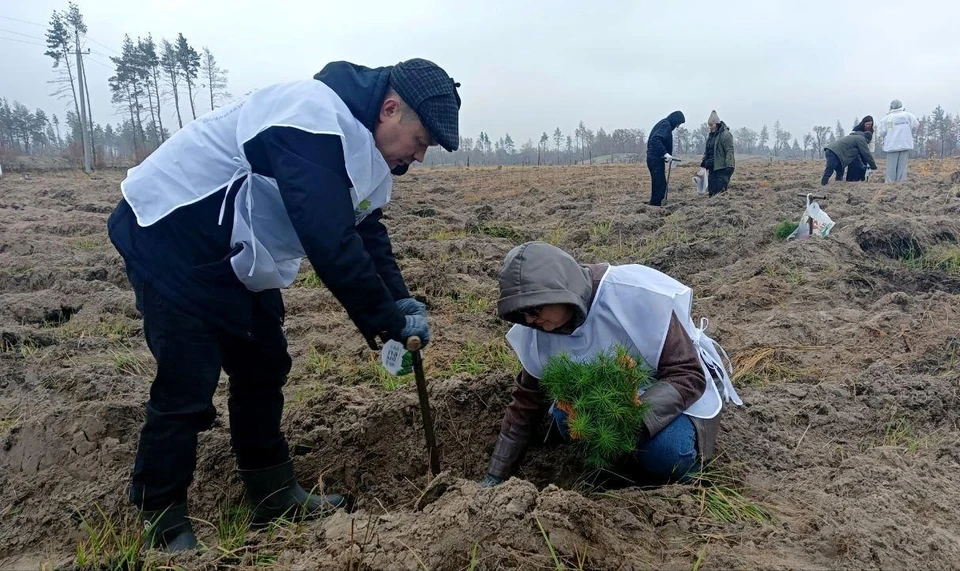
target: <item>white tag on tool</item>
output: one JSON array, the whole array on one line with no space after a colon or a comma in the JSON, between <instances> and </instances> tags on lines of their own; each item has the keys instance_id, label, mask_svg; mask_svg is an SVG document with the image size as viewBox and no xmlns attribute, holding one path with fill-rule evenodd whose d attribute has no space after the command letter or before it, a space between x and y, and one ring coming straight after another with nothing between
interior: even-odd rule
<instances>
[{"instance_id":1,"label":"white tag on tool","mask_svg":"<svg viewBox=\"0 0 960 571\"><path fill-rule=\"evenodd\" d=\"M389 340L383 346L381 356L381 362L384 368L390 373L395 376L399 376L409 374L412 369L412 357L402 343L393 340Z\"/></svg>"}]
</instances>

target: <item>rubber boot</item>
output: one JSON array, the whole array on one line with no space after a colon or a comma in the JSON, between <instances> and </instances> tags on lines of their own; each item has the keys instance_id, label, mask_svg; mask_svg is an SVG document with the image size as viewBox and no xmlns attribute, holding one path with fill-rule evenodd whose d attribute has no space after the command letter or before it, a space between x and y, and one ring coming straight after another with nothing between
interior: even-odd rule
<instances>
[{"instance_id":1,"label":"rubber boot","mask_svg":"<svg viewBox=\"0 0 960 571\"><path fill-rule=\"evenodd\" d=\"M270 468L255 470L237 470L246 488L246 496L251 509L251 526L262 526L281 517L293 520L311 519L325 516L340 508L349 509L350 497L338 494L322 496L309 493L300 486L295 477L292 459L284 463Z\"/></svg>"},{"instance_id":2,"label":"rubber boot","mask_svg":"<svg viewBox=\"0 0 960 571\"><path fill-rule=\"evenodd\" d=\"M183 504L172 506L164 510L142 511L140 515L146 526L145 545L154 548L159 548L168 553L174 553L194 549L197 545L197 540L191 522L187 517L187 502Z\"/></svg>"}]
</instances>

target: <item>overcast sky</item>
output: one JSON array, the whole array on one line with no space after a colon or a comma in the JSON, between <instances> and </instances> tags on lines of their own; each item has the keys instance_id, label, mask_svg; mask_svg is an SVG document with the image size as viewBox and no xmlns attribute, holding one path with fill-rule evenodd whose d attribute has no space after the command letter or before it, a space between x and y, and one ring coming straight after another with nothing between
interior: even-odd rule
<instances>
[{"instance_id":1,"label":"overcast sky","mask_svg":"<svg viewBox=\"0 0 960 571\"><path fill-rule=\"evenodd\" d=\"M94 51L88 70L95 122L118 122L109 99L110 56L120 49L124 33L173 39L179 31L199 50L206 44L229 74L229 89L236 95L267 84L310 77L328 61L347 60L370 66L388 65L414 57L431 58L462 84L461 135L475 138L482 129L495 139L508 132L518 144L558 128L568 135L581 119L591 128L649 128L675 108L687 114L687 127L697 127L714 108L731 127L772 125L777 119L799 139L815 124L849 123L866 114L882 117L894 97L920 116L941 103L950 113L960 110L960 2L808 0L785 2L775 0L647 1L484 1L420 0L409 2L242 0L78 0L89 29L87 46ZM50 98L51 61L39 44L53 9L66 9L66 0L0 0L0 95L63 116L67 103Z\"/></svg>"}]
</instances>

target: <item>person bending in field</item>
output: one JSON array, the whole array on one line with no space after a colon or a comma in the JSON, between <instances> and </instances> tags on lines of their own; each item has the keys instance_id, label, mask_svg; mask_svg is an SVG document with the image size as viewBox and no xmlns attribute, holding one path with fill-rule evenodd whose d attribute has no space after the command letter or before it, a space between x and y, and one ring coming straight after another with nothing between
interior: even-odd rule
<instances>
[{"instance_id":1,"label":"person bending in field","mask_svg":"<svg viewBox=\"0 0 960 571\"><path fill-rule=\"evenodd\" d=\"M866 132L856 132L836 140L825 148L825 153L826 166L821 181L822 186L826 186L831 176L836 172L836 180L841 182L844 169L855 161L862 161L872 169L878 168L868 147L868 143L872 138L872 132Z\"/></svg>"},{"instance_id":2,"label":"person bending in field","mask_svg":"<svg viewBox=\"0 0 960 571\"><path fill-rule=\"evenodd\" d=\"M281 429L285 384L291 365L284 328L284 306L280 290L293 284L304 256L371 346L379 339L430 338L425 306L410 295L395 259L381 213L392 195L392 174L403 174L435 144L453 152L458 146L459 85L434 63L414 58L389 67L370 68L345 62L330 63L313 78L263 87L186 125L139 165L129 171L121 186L123 198L108 220L109 236L124 260L143 322L145 340L157 363L132 473L129 496L146 524L148 545L174 552L195 548L197 542L187 510L187 495L196 465L198 433L212 428L217 414L212 402L223 370L229 376L229 427L240 479L245 487L252 525L266 525L274 519L319 517L349 505L348 497L307 492L297 481L287 441Z\"/></svg>"},{"instance_id":3,"label":"person bending in field","mask_svg":"<svg viewBox=\"0 0 960 571\"><path fill-rule=\"evenodd\" d=\"M859 157L853 160L847 168L845 179L847 182L866 181L867 165ZM859 132L864 133L868 132L874 134L874 120L872 116L866 115L852 130L853 133Z\"/></svg>"},{"instance_id":4,"label":"person bending in field","mask_svg":"<svg viewBox=\"0 0 960 571\"><path fill-rule=\"evenodd\" d=\"M581 264L560 248L541 242L528 242L509 251L499 276L498 315L513 324L506 338L522 364L482 485L497 486L516 472L540 422L547 412L565 440L570 439L568 412L548 401L540 380L545 364L554 356L565 354L575 360L586 361L616 346L629 347L652 368L654 381L638 395L647 406L632 456L638 477L661 483L689 479L713 453L723 400L741 404L714 342L691 319L692 289L656 270L640 265Z\"/></svg>"}]
</instances>

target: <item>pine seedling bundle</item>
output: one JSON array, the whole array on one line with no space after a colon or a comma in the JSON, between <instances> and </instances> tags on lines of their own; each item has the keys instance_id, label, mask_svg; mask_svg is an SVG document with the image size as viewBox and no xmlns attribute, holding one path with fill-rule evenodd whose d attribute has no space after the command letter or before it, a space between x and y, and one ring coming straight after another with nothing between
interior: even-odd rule
<instances>
[{"instance_id":1,"label":"pine seedling bundle","mask_svg":"<svg viewBox=\"0 0 960 571\"><path fill-rule=\"evenodd\" d=\"M575 361L566 353L552 357L544 367L541 382L547 393L555 401L556 406L567 413L569 433L581 448L586 463L597 468L606 468L620 455L635 450L642 426L646 407L638 396L638 390L652 383L652 372L647 366L630 355L625 347L617 346L586 361Z\"/></svg>"}]
</instances>

